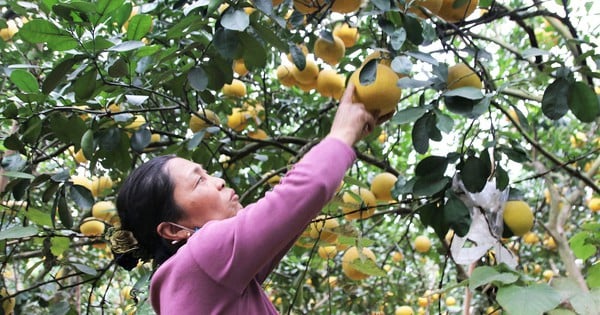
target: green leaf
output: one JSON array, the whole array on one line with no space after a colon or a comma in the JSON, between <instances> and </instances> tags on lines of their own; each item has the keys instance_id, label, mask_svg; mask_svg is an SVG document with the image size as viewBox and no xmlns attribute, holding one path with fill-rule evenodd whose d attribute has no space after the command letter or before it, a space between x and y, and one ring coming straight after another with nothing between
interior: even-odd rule
<instances>
[{"instance_id":1,"label":"green leaf","mask_svg":"<svg viewBox=\"0 0 600 315\"><path fill-rule=\"evenodd\" d=\"M84 211L87 211L91 209L94 203L94 199L92 193L85 187L78 185L71 185L69 190L71 199L75 202L80 209Z\"/></svg>"},{"instance_id":2,"label":"green leaf","mask_svg":"<svg viewBox=\"0 0 600 315\"><path fill-rule=\"evenodd\" d=\"M89 159L89 158L93 156L94 150L95 152L94 135L93 130L89 129L83 135L81 139L80 145L81 149L83 152L85 157Z\"/></svg>"},{"instance_id":3,"label":"green leaf","mask_svg":"<svg viewBox=\"0 0 600 315\"><path fill-rule=\"evenodd\" d=\"M417 196L431 196L443 190L447 187L451 180L447 177L438 178L426 177L417 177L415 182L413 186L413 193Z\"/></svg>"},{"instance_id":4,"label":"green leaf","mask_svg":"<svg viewBox=\"0 0 600 315\"><path fill-rule=\"evenodd\" d=\"M245 13L244 10L236 10L230 9L232 10L226 10L222 16L220 22L223 27L230 30L237 31L244 31L250 24L250 20L248 14Z\"/></svg>"},{"instance_id":5,"label":"green leaf","mask_svg":"<svg viewBox=\"0 0 600 315\"><path fill-rule=\"evenodd\" d=\"M123 0L98 0L96 7L97 13L102 17L107 17L109 16L123 5L125 1Z\"/></svg>"},{"instance_id":6,"label":"green leaf","mask_svg":"<svg viewBox=\"0 0 600 315\"><path fill-rule=\"evenodd\" d=\"M405 109L404 109L396 113L390 121L391 123L396 124L403 124L415 121L426 113L427 110L423 107L410 107Z\"/></svg>"},{"instance_id":7,"label":"green leaf","mask_svg":"<svg viewBox=\"0 0 600 315\"><path fill-rule=\"evenodd\" d=\"M94 93L96 89L96 80L97 72L95 68L92 69L77 79L76 80L73 85L74 90L76 99L81 101L89 99Z\"/></svg>"},{"instance_id":8,"label":"green leaf","mask_svg":"<svg viewBox=\"0 0 600 315\"><path fill-rule=\"evenodd\" d=\"M377 72L377 60L375 59L371 59L360 69L359 78L360 85L366 86L369 85L375 81Z\"/></svg>"},{"instance_id":9,"label":"green leaf","mask_svg":"<svg viewBox=\"0 0 600 315\"><path fill-rule=\"evenodd\" d=\"M225 29L226 28L218 28L215 32L213 40L213 43L222 57L230 60L236 58L239 54L239 49L241 48L241 44L239 40L238 33L237 31ZM231 69L231 64L229 66Z\"/></svg>"},{"instance_id":10,"label":"green leaf","mask_svg":"<svg viewBox=\"0 0 600 315\"><path fill-rule=\"evenodd\" d=\"M198 91L203 91L207 88L208 84L208 78L205 71L200 67L196 67L192 69L191 69L187 76L188 82L189 82L191 87Z\"/></svg>"},{"instance_id":11,"label":"green leaf","mask_svg":"<svg viewBox=\"0 0 600 315\"><path fill-rule=\"evenodd\" d=\"M137 49L144 47L146 47L144 43L138 40L129 40L131 41L126 41L107 49L108 51L121 52L131 51Z\"/></svg>"},{"instance_id":12,"label":"green leaf","mask_svg":"<svg viewBox=\"0 0 600 315\"><path fill-rule=\"evenodd\" d=\"M434 202L423 205L415 211L419 213L419 217L425 226L429 226L433 228L436 234L440 239L444 239L449 230L449 225L445 222L443 214L443 208L439 207L438 202Z\"/></svg>"},{"instance_id":13,"label":"green leaf","mask_svg":"<svg viewBox=\"0 0 600 315\"><path fill-rule=\"evenodd\" d=\"M455 89L446 92L442 95L450 97L454 96L459 97L460 97L471 100L477 100L481 99L485 96L484 95L481 90L473 87L463 87Z\"/></svg>"},{"instance_id":14,"label":"green leaf","mask_svg":"<svg viewBox=\"0 0 600 315\"><path fill-rule=\"evenodd\" d=\"M263 44L254 37L247 33L240 33L240 40L244 49L243 59L245 64L248 69L262 69L266 66L266 62L268 58L267 52Z\"/></svg>"},{"instance_id":15,"label":"green leaf","mask_svg":"<svg viewBox=\"0 0 600 315\"><path fill-rule=\"evenodd\" d=\"M49 213L33 208L29 207L26 212L25 210L24 213L25 217L32 222L40 226L49 227L53 226L52 225L52 221L49 215Z\"/></svg>"},{"instance_id":16,"label":"green leaf","mask_svg":"<svg viewBox=\"0 0 600 315\"><path fill-rule=\"evenodd\" d=\"M71 213L67 204L66 199L64 195L60 194L58 197L57 206L57 210L61 223L67 228L72 228L73 224L73 219Z\"/></svg>"},{"instance_id":17,"label":"green leaf","mask_svg":"<svg viewBox=\"0 0 600 315\"><path fill-rule=\"evenodd\" d=\"M29 93L39 93L39 85L35 76L28 71L21 69L17 69L11 72L10 77L11 82L15 84L22 92Z\"/></svg>"},{"instance_id":18,"label":"green leaf","mask_svg":"<svg viewBox=\"0 0 600 315\"><path fill-rule=\"evenodd\" d=\"M39 230L35 227L31 226L24 227L20 226L16 226L0 231L0 240L25 238L32 236L37 235L38 231Z\"/></svg>"},{"instance_id":19,"label":"green leaf","mask_svg":"<svg viewBox=\"0 0 600 315\"><path fill-rule=\"evenodd\" d=\"M483 285L492 283L495 284L511 284L516 282L520 277L514 273L506 272L501 273L492 267L488 266L480 266L474 269L469 279L469 287L472 291Z\"/></svg>"},{"instance_id":20,"label":"green leaf","mask_svg":"<svg viewBox=\"0 0 600 315\"><path fill-rule=\"evenodd\" d=\"M146 128L139 128L141 129L135 131L131 137L131 148L135 151L139 153L143 152L144 149L150 144L151 136L151 132Z\"/></svg>"},{"instance_id":21,"label":"green leaf","mask_svg":"<svg viewBox=\"0 0 600 315\"><path fill-rule=\"evenodd\" d=\"M127 39L130 41L138 41L148 34L152 28L152 16L145 14L137 14L132 17L129 22L127 29Z\"/></svg>"},{"instance_id":22,"label":"green leaf","mask_svg":"<svg viewBox=\"0 0 600 315\"><path fill-rule=\"evenodd\" d=\"M81 57L74 57L72 58L66 59L59 63L48 75L44 81L42 85L42 93L47 95L57 87L71 70L75 64L82 60Z\"/></svg>"},{"instance_id":23,"label":"green leaf","mask_svg":"<svg viewBox=\"0 0 600 315\"><path fill-rule=\"evenodd\" d=\"M406 31L407 35L407 39L414 44L418 45L422 44L424 39L423 36L423 28L419 20L419 19L413 17L408 15L403 15L403 26Z\"/></svg>"},{"instance_id":24,"label":"green leaf","mask_svg":"<svg viewBox=\"0 0 600 315\"><path fill-rule=\"evenodd\" d=\"M51 244L50 250L54 256L59 256L65 252L67 250L68 250L71 243L69 238L67 237L60 237L56 236L58 237L54 237L50 238Z\"/></svg>"},{"instance_id":25,"label":"green leaf","mask_svg":"<svg viewBox=\"0 0 600 315\"><path fill-rule=\"evenodd\" d=\"M600 288L600 262L596 262L595 264L588 268L587 272L586 281L587 283L590 288Z\"/></svg>"},{"instance_id":26,"label":"green leaf","mask_svg":"<svg viewBox=\"0 0 600 315\"><path fill-rule=\"evenodd\" d=\"M378 267L376 263L370 259L366 258L364 259L357 259L349 263L349 265L356 269L358 271L365 274L375 276L382 277L388 275L385 271Z\"/></svg>"},{"instance_id":27,"label":"green leaf","mask_svg":"<svg viewBox=\"0 0 600 315\"><path fill-rule=\"evenodd\" d=\"M23 127L25 131L23 132L22 139L23 142L31 144L35 143L40 135L42 128L42 119L38 116L31 116L26 122Z\"/></svg>"},{"instance_id":28,"label":"green leaf","mask_svg":"<svg viewBox=\"0 0 600 315\"><path fill-rule=\"evenodd\" d=\"M78 43L70 34L65 31L60 29L48 20L35 19L24 24L22 28L19 31L20 37L26 41L36 44L39 43L47 43L48 47L54 50L62 51L77 48Z\"/></svg>"},{"instance_id":29,"label":"green leaf","mask_svg":"<svg viewBox=\"0 0 600 315\"><path fill-rule=\"evenodd\" d=\"M588 85L582 82L575 82L569 86L568 96L567 99L569 108L580 121L588 123L594 121L600 113L600 102L598 97L592 88Z\"/></svg>"},{"instance_id":30,"label":"green leaf","mask_svg":"<svg viewBox=\"0 0 600 315\"><path fill-rule=\"evenodd\" d=\"M415 169L415 174L420 177L424 177L439 178L443 177L448 165L448 161L446 157L440 156L436 156L432 155L427 157L418 163Z\"/></svg>"},{"instance_id":31,"label":"green leaf","mask_svg":"<svg viewBox=\"0 0 600 315\"><path fill-rule=\"evenodd\" d=\"M569 108L568 103L568 99L570 83L567 79L559 77L552 83L547 87L544 93L542 100L542 110L545 116L547 116L549 119L556 120L564 116L568 112Z\"/></svg>"},{"instance_id":32,"label":"green leaf","mask_svg":"<svg viewBox=\"0 0 600 315\"><path fill-rule=\"evenodd\" d=\"M289 48L287 42L283 41L278 35L274 33L272 29L264 26L263 24L256 21L252 21L251 24L252 28L254 29L261 39L262 39L278 50L281 51L287 51Z\"/></svg>"},{"instance_id":33,"label":"green leaf","mask_svg":"<svg viewBox=\"0 0 600 315\"><path fill-rule=\"evenodd\" d=\"M502 190L503 190L508 186L509 182L509 176L507 172L500 165L496 165L495 174L496 181L496 185L497 189Z\"/></svg>"},{"instance_id":34,"label":"green leaf","mask_svg":"<svg viewBox=\"0 0 600 315\"><path fill-rule=\"evenodd\" d=\"M458 236L463 237L468 233L472 220L470 214L470 210L458 196L452 192L446 191L447 200L444 206L444 219L447 224L451 227Z\"/></svg>"},{"instance_id":35,"label":"green leaf","mask_svg":"<svg viewBox=\"0 0 600 315\"><path fill-rule=\"evenodd\" d=\"M89 275L94 276L98 273L97 272L94 268L81 264L77 263L73 263L72 266L74 267L79 271Z\"/></svg>"},{"instance_id":36,"label":"green leaf","mask_svg":"<svg viewBox=\"0 0 600 315\"><path fill-rule=\"evenodd\" d=\"M486 184L489 173L490 166L485 163L480 159L473 156L469 156L460 169L460 178L463 182L466 189L470 192L474 193L482 191Z\"/></svg>"},{"instance_id":37,"label":"green leaf","mask_svg":"<svg viewBox=\"0 0 600 315\"><path fill-rule=\"evenodd\" d=\"M546 284L536 284L525 287L514 285L499 288L496 298L502 308L512 315L542 315L543 313L553 309L561 303L560 295L552 288Z\"/></svg>"},{"instance_id":38,"label":"green leaf","mask_svg":"<svg viewBox=\"0 0 600 315\"><path fill-rule=\"evenodd\" d=\"M415 149L417 153L424 154L428 151L429 147L429 128L427 120L427 116L422 116L414 123L412 131L412 142Z\"/></svg>"},{"instance_id":39,"label":"green leaf","mask_svg":"<svg viewBox=\"0 0 600 315\"><path fill-rule=\"evenodd\" d=\"M595 254L597 250L596 246L593 245L587 242L588 238L592 238L594 236L590 232L586 231L582 231L574 235L569 239L569 243L572 250L576 257L580 259L585 260L591 257Z\"/></svg>"},{"instance_id":40,"label":"green leaf","mask_svg":"<svg viewBox=\"0 0 600 315\"><path fill-rule=\"evenodd\" d=\"M30 179L34 179L35 177L35 176L29 173L20 172L16 171L6 171L2 173L2 176L5 176L11 178L17 178Z\"/></svg>"}]
</instances>

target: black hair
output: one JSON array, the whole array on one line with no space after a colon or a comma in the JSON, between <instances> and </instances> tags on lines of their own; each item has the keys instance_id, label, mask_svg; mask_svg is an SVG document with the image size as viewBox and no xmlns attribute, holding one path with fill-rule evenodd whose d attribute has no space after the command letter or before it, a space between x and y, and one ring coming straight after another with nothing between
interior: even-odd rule
<instances>
[{"instance_id":1,"label":"black hair","mask_svg":"<svg viewBox=\"0 0 600 315\"><path fill-rule=\"evenodd\" d=\"M183 216L183 212L175 202L173 197L174 185L165 166L170 159L175 158L174 154L156 157L134 169L121 186L119 190L116 204L121 223L121 228L131 232L138 243L138 249L129 253L116 256L117 263L130 271L137 264L138 260L147 261L153 259L155 265L159 265L170 257L176 252L177 248L158 235L156 228L161 222L176 221Z\"/></svg>"}]
</instances>

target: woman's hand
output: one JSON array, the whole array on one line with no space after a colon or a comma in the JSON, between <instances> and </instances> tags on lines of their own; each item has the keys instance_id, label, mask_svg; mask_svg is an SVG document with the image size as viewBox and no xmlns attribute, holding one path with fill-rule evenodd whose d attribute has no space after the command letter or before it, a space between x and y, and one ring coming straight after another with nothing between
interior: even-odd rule
<instances>
[{"instance_id":1,"label":"woman's hand","mask_svg":"<svg viewBox=\"0 0 600 315\"><path fill-rule=\"evenodd\" d=\"M376 124L380 123L389 119L392 115L386 115L378 119L378 113L371 113L367 111L362 103L353 102L354 85L350 82L341 99L337 110L328 136L336 138L346 143L351 146L372 132Z\"/></svg>"}]
</instances>

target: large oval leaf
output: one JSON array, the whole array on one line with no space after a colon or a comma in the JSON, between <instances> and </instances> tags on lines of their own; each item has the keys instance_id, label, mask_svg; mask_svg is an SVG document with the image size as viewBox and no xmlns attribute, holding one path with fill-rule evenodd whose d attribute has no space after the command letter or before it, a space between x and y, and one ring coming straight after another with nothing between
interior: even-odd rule
<instances>
[{"instance_id":1,"label":"large oval leaf","mask_svg":"<svg viewBox=\"0 0 600 315\"><path fill-rule=\"evenodd\" d=\"M597 118L600 113L600 102L598 97L589 85L582 82L575 82L569 86L569 90L567 99L569 108L578 119L583 122L593 122Z\"/></svg>"},{"instance_id":2,"label":"large oval leaf","mask_svg":"<svg viewBox=\"0 0 600 315\"><path fill-rule=\"evenodd\" d=\"M542 110L544 114L549 118L553 120L557 120L563 116L567 113L569 109L568 104L568 95L570 83L567 79L563 78L558 78L547 87L544 93L542 100Z\"/></svg>"}]
</instances>

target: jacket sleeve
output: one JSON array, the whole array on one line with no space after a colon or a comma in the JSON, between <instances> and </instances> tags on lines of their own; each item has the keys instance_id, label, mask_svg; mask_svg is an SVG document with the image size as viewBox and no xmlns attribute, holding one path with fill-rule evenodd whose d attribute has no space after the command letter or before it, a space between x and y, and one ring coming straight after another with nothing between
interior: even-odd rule
<instances>
[{"instance_id":1,"label":"jacket sleeve","mask_svg":"<svg viewBox=\"0 0 600 315\"><path fill-rule=\"evenodd\" d=\"M270 271L305 227L320 211L325 204L332 198L344 175L356 157L353 149L346 144L334 138L326 138L308 152L303 158L290 169L278 185L257 202L239 211L235 217L219 221L211 221L190 238L184 250L189 250L198 265L217 282L230 288L241 294L250 281L258 275L266 268Z\"/></svg>"}]
</instances>

